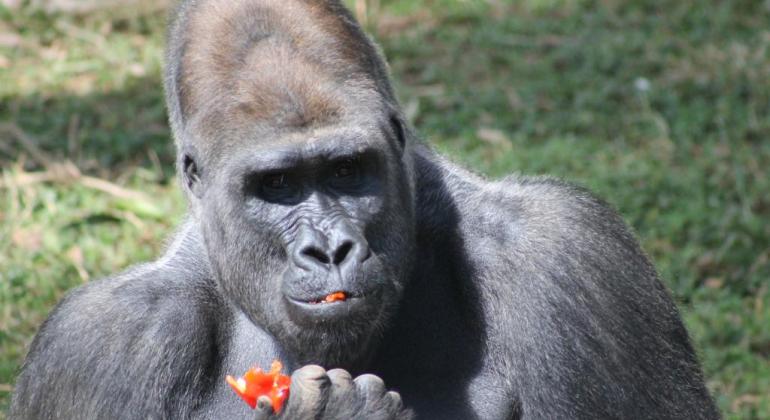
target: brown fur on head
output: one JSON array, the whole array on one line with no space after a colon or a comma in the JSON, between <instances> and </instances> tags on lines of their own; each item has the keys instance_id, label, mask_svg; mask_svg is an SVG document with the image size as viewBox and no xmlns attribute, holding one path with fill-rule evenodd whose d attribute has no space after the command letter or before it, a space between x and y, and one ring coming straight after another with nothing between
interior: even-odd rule
<instances>
[{"instance_id":1,"label":"brown fur on head","mask_svg":"<svg viewBox=\"0 0 770 420\"><path fill-rule=\"evenodd\" d=\"M375 48L345 8L337 0L189 0L181 3L177 21L173 23L170 31L166 83L172 125L178 146L199 137L208 138L213 134L245 129L251 125L268 125L277 129L304 129L336 122L358 112L387 104L395 107L395 100L387 76L386 66Z\"/></svg>"}]
</instances>

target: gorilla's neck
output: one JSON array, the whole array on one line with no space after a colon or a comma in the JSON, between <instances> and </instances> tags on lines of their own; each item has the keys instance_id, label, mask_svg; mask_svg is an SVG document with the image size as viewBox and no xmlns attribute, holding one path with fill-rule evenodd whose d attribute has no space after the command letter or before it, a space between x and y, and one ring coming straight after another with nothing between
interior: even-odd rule
<instances>
[{"instance_id":1,"label":"gorilla's neck","mask_svg":"<svg viewBox=\"0 0 770 420\"><path fill-rule=\"evenodd\" d=\"M208 280L213 281L212 271L201 232L198 223L192 215L188 215L179 228L163 255L155 264L172 269L180 275L185 275L196 278L205 278Z\"/></svg>"},{"instance_id":2,"label":"gorilla's neck","mask_svg":"<svg viewBox=\"0 0 770 420\"><path fill-rule=\"evenodd\" d=\"M459 208L467 192L473 189L473 185L468 179L475 180L476 176L446 160L425 145L419 145L416 149L414 162L416 199L416 213L418 241L422 239L428 241L428 247L418 245L418 252L432 254L445 250L435 246L443 243L436 240L445 239L452 241L459 235L454 230L459 226Z\"/></svg>"},{"instance_id":3,"label":"gorilla's neck","mask_svg":"<svg viewBox=\"0 0 770 420\"><path fill-rule=\"evenodd\" d=\"M419 369L429 370L454 364L458 361L449 359L461 357L465 349L436 348L438 343L462 343L466 345L479 339L474 331L478 331L483 317L478 306L478 291L466 280L473 277L473 264L466 252L466 247L462 239L460 217L463 207L471 201L478 177L445 160L426 146L420 146L415 154L416 208L416 262L405 288L400 307L372 363L372 370L380 373L401 371L415 365L409 360L421 360ZM409 351L420 349L430 349L429 354L414 354Z\"/></svg>"},{"instance_id":4,"label":"gorilla's neck","mask_svg":"<svg viewBox=\"0 0 770 420\"><path fill-rule=\"evenodd\" d=\"M310 364L318 364L328 368L343 368L356 375L366 372L381 338L378 334L359 334L352 336L341 326L339 334L330 331L320 336L316 330L307 335L302 333L290 338L284 343L286 351L291 355L298 366Z\"/></svg>"}]
</instances>

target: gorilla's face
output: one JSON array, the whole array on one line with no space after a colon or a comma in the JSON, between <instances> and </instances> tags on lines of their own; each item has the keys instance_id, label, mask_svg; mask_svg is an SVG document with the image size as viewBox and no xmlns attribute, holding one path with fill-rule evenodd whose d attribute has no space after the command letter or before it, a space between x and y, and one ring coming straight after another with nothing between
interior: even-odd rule
<instances>
[{"instance_id":1,"label":"gorilla's face","mask_svg":"<svg viewBox=\"0 0 770 420\"><path fill-rule=\"evenodd\" d=\"M401 125L394 117L384 123L352 124L286 133L271 133L275 141L232 141L217 158L200 167L199 197L199 214L210 259L219 283L227 296L257 324L265 327L303 363L311 362L343 366L355 364L362 358L398 303L411 262L413 239L413 196ZM344 299L328 302L326 298L333 294Z\"/></svg>"}]
</instances>

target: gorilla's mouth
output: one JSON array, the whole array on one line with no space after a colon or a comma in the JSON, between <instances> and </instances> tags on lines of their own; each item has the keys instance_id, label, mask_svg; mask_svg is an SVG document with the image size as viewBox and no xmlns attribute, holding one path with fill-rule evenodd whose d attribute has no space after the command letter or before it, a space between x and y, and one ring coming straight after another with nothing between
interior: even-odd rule
<instances>
[{"instance_id":1,"label":"gorilla's mouth","mask_svg":"<svg viewBox=\"0 0 770 420\"><path fill-rule=\"evenodd\" d=\"M336 319L344 318L364 312L368 306L367 303L368 299L364 296L346 291L336 291L325 295L308 298L298 298L286 295L285 299L291 314L298 319L302 319L315 322L320 321L330 321Z\"/></svg>"},{"instance_id":2,"label":"gorilla's mouth","mask_svg":"<svg viewBox=\"0 0 770 420\"><path fill-rule=\"evenodd\" d=\"M348 293L341 291L337 291L327 295L322 299L312 300L307 303L314 304L325 304L337 302L345 302L348 298Z\"/></svg>"}]
</instances>

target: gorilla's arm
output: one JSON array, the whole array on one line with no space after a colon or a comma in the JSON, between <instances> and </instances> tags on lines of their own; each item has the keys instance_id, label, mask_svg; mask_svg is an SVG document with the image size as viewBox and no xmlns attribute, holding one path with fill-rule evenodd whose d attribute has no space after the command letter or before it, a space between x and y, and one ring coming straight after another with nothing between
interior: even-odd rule
<instances>
[{"instance_id":1,"label":"gorilla's arm","mask_svg":"<svg viewBox=\"0 0 770 420\"><path fill-rule=\"evenodd\" d=\"M267 335L255 335L253 325L224 301L208 278L210 269L202 260L202 248L193 226L187 222L166 255L156 262L137 266L118 276L90 283L72 291L58 304L36 335L17 381L11 412L13 419L95 419L200 418L247 417L250 411L225 384L224 374L237 372L231 364L263 362L277 356L275 345ZM410 419L412 414L403 407L399 394L389 391L378 377L371 375L352 376L342 369L327 371L317 366L304 366L293 373L290 397L283 412L276 416L268 404L252 413L258 418L357 418Z\"/></svg>"},{"instance_id":2,"label":"gorilla's arm","mask_svg":"<svg viewBox=\"0 0 770 420\"><path fill-rule=\"evenodd\" d=\"M524 418L719 418L718 413L705 387L697 360L676 307L638 243L616 212L586 191L551 179L511 178L484 186L473 200L461 201L458 207L466 234L466 246L477 251L471 261L480 278L490 350L506 354L516 401L514 409Z\"/></svg>"},{"instance_id":3,"label":"gorilla's arm","mask_svg":"<svg viewBox=\"0 0 770 420\"><path fill-rule=\"evenodd\" d=\"M12 418L25 419L82 418L187 418L200 402L203 391L214 378L216 348L218 343L212 313L207 313L205 296L196 296L195 288L185 289L170 288L162 271L141 266L119 277L91 283L71 292L57 307L41 328L32 345L18 381L12 408Z\"/></svg>"}]
</instances>

